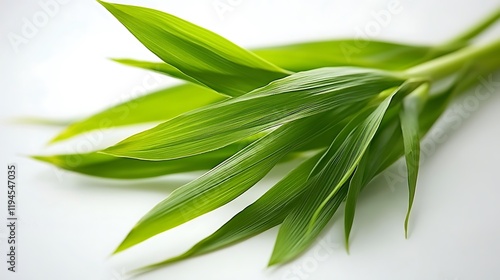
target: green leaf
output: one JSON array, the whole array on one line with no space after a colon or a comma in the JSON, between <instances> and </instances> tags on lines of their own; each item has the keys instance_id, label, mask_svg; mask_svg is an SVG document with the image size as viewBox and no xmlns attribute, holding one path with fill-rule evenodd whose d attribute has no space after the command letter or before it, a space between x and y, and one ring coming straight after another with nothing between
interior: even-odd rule
<instances>
[{"instance_id":1,"label":"green leaf","mask_svg":"<svg viewBox=\"0 0 500 280\"><path fill-rule=\"evenodd\" d=\"M283 223L279 232L270 262L270 265L289 261L304 251L314 240L331 218L345 197L347 190L345 184L358 164L375 133L391 101L394 93L385 98L374 110L368 108L357 115L338 135L310 174L308 190L302 199L302 203L292 210Z\"/></svg>"},{"instance_id":2,"label":"green leaf","mask_svg":"<svg viewBox=\"0 0 500 280\"><path fill-rule=\"evenodd\" d=\"M376 175L382 172L404 154L403 141L398 114L387 119L384 127L378 131L371 142L370 146L357 169L355 174L350 183L362 188L368 184ZM278 237L270 264L281 263L291 259L299 254L309 246L327 223L327 217L333 216L337 206L338 201L342 201L347 189L344 185L339 190L331 201L327 206L323 217L318 220L316 226L308 231L304 228L300 229L280 229L281 236L283 236L282 231L294 232L294 235L287 238L290 240L279 240L285 237ZM469 85L471 80L475 75L463 77L459 75L452 86L439 93L433 94L425 104L419 119L421 126L420 130L424 133L430 128L429 124L435 122L443 110L438 110L439 114L426 114L426 112L433 113L433 110L442 108L449 98L462 90ZM311 195L323 191L325 184L318 184L319 188L308 191ZM411 91L417 87L418 82L411 87L407 87L405 91ZM298 215L304 213L304 209L299 209L293 212ZM287 225L291 227L298 221L295 220ZM355 206L346 206L346 212L354 209L347 209ZM356 174L364 169L363 176ZM301 203L305 205L309 204L309 201ZM350 234L346 232L346 240ZM422 126L423 120L427 124ZM289 245L296 241L296 245ZM286 226L284 222L282 228Z\"/></svg>"},{"instance_id":3,"label":"green leaf","mask_svg":"<svg viewBox=\"0 0 500 280\"><path fill-rule=\"evenodd\" d=\"M369 167L365 176L365 184L368 183L366 179L371 180L375 175L380 173L391 165L402 156L405 154L398 110L394 118L387 120L388 124L379 131L373 141L370 154ZM441 90L431 92L427 101L423 105L423 109L419 116L420 135L425 135L444 112L452 99L474 84L478 83L476 71L462 71L454 79L451 85Z\"/></svg>"},{"instance_id":4,"label":"green leaf","mask_svg":"<svg viewBox=\"0 0 500 280\"><path fill-rule=\"evenodd\" d=\"M290 214L285 219L280 228L273 251L271 258L268 264L270 266L289 261L296 257L312 244L321 231L327 224L342 202L345 198L347 188L342 188L336 194L333 199L328 202L321 216L317 219L314 227L309 227L309 222L308 218L313 214L314 208L314 203L319 195L326 194L323 190L329 188L318 181L313 184L309 183L306 187L308 188L304 194L299 198L301 203L291 210Z\"/></svg>"},{"instance_id":5,"label":"green leaf","mask_svg":"<svg viewBox=\"0 0 500 280\"><path fill-rule=\"evenodd\" d=\"M363 41L348 39L289 45L257 50L253 52L283 68L299 71L328 66L351 65L384 69L402 69L419 63L423 59L429 59L455 50L451 48L436 52L433 47L421 46L415 46L375 41ZM161 104L158 99L159 95L165 94L165 104L170 104L169 89L145 96L103 111L86 119L73 124L50 141L53 143L70 138L81 133L93 130L153 121L166 120L172 117L172 114L166 113L163 107L157 106L150 106L150 104ZM203 83L188 75L170 64L165 63L149 62L126 59L116 59L116 61L128 65L149 69L191 82L203 85ZM199 92L203 89L190 85L185 85L183 92L189 93L183 97L192 100L197 100L199 95L205 94ZM199 104L195 103L185 105L189 108L198 108L206 103ZM142 108L144 110L136 110L130 107L130 102ZM258 82L251 89L264 85ZM248 80L247 74L243 73L242 79ZM113 8L113 4L102 3L108 6ZM246 92L244 88L238 95ZM176 91L177 88L171 90Z\"/></svg>"},{"instance_id":6,"label":"green leaf","mask_svg":"<svg viewBox=\"0 0 500 280\"><path fill-rule=\"evenodd\" d=\"M345 207L344 225L346 249L349 250L349 238L353 223L355 214L355 209L359 193L374 177L396 161L403 153L402 137L401 132L399 118L399 114L392 114L388 110L377 132L370 143L369 147L362 158L355 172L350 181ZM415 84L407 83L399 90L406 93L418 87L418 83ZM399 113L400 109L399 104L392 109Z\"/></svg>"},{"instance_id":7,"label":"green leaf","mask_svg":"<svg viewBox=\"0 0 500 280\"><path fill-rule=\"evenodd\" d=\"M350 177L359 163L375 134L376 133L394 94L398 92L399 88L388 97L366 118L363 113L358 116L364 121L360 122L358 117L349 123L345 130L349 135L344 138L340 137L340 141L335 140L318 164L314 171L323 172L333 167L334 169L329 171L329 177L326 181L327 185L332 185L334 186L331 192L323 201L316 210L311 219L311 224L314 224L315 220L321 213L328 202Z\"/></svg>"},{"instance_id":8,"label":"green leaf","mask_svg":"<svg viewBox=\"0 0 500 280\"><path fill-rule=\"evenodd\" d=\"M177 189L168 197L157 205L142 218L130 232L115 252L119 252L143 241L157 234L172 228L215 209L233 200L255 184L289 152L323 134L327 129L328 118L321 116L316 116L285 125L249 145L199 178Z\"/></svg>"},{"instance_id":9,"label":"green leaf","mask_svg":"<svg viewBox=\"0 0 500 280\"><path fill-rule=\"evenodd\" d=\"M418 122L419 115L425 102L429 88L430 87L426 84L417 89L403 100L400 115L401 127L403 139L408 177L409 200L408 209L405 220L405 236L408 237L408 226L409 218L414 199L419 168L420 150L419 121Z\"/></svg>"},{"instance_id":10,"label":"green leaf","mask_svg":"<svg viewBox=\"0 0 500 280\"><path fill-rule=\"evenodd\" d=\"M176 68L167 63L161 62L152 62L142 61L130 59L122 59L114 58L113 61L129 66L150 70L176 78L192 83L200 85L206 88L206 86L197 80L185 74Z\"/></svg>"},{"instance_id":11,"label":"green leaf","mask_svg":"<svg viewBox=\"0 0 500 280\"><path fill-rule=\"evenodd\" d=\"M141 123L164 121L185 112L226 99L226 98L209 89L199 86L186 84L165 89L128 101L112 107L83 120L73 123L61 132L50 141L52 143L67 139L82 133L97 130L101 130L120 126Z\"/></svg>"},{"instance_id":12,"label":"green leaf","mask_svg":"<svg viewBox=\"0 0 500 280\"><path fill-rule=\"evenodd\" d=\"M253 50L256 55L282 68L295 72L325 67L342 66L353 66L371 68L386 70L403 70L422 62L453 51L456 48L451 48L443 49L437 52L436 47L426 46L417 46L388 42L368 40L362 41L354 39L346 39L344 40L335 40L312 42L270 47ZM113 59L116 61L126 65L151 70L192 82L197 83L199 82L181 72L174 67L164 62L151 62L128 59Z\"/></svg>"},{"instance_id":13,"label":"green leaf","mask_svg":"<svg viewBox=\"0 0 500 280\"><path fill-rule=\"evenodd\" d=\"M232 43L219 35L169 14L151 9L141 7L107 3L98 1L112 14L145 46L162 60L178 70L205 85L219 92L232 96L239 96L258 87L263 86L271 81L286 76L288 72L264 60L252 53Z\"/></svg>"},{"instance_id":14,"label":"green leaf","mask_svg":"<svg viewBox=\"0 0 500 280\"><path fill-rule=\"evenodd\" d=\"M417 46L370 40L344 39L346 40L335 40L303 43L267 48L253 51L258 55L268 61L285 69L293 71L300 71L322 67L341 66L354 66L387 70L403 70L432 58L429 54L442 55L455 49L444 50L438 53L434 52L434 47L426 46Z\"/></svg>"},{"instance_id":15,"label":"green leaf","mask_svg":"<svg viewBox=\"0 0 500 280\"><path fill-rule=\"evenodd\" d=\"M133 179L146 178L166 175L171 174L211 169L237 152L236 147L229 146L222 149L190 157L163 161L148 161L126 158L121 158L98 153L69 154L46 156L33 156L33 158L53 165L66 170L97 177L117 179Z\"/></svg>"},{"instance_id":16,"label":"green leaf","mask_svg":"<svg viewBox=\"0 0 500 280\"><path fill-rule=\"evenodd\" d=\"M275 64L286 69L300 71L329 66L353 65L383 69L402 69L406 66L412 66L421 61L423 57L430 58L426 53L430 53L433 47L415 46L375 41L363 41L363 47L349 56L341 54L343 46L358 46L360 41L348 39L297 44L255 50L254 53ZM184 85L146 95L105 110L88 118L73 124L50 141L53 143L70 138L84 132L95 130L155 121L164 121L183 113L223 99L210 90L190 84ZM113 59L122 64L151 70L194 83L202 84L169 64L162 62L150 62L127 59ZM100 124L100 120L109 120L104 127ZM166 104L166 108L157 104ZM174 106L174 111L170 109Z\"/></svg>"},{"instance_id":17,"label":"green leaf","mask_svg":"<svg viewBox=\"0 0 500 280\"><path fill-rule=\"evenodd\" d=\"M380 71L345 67L324 68L297 73L271 83L246 95L228 100L186 113L168 121L154 128L129 137L116 145L104 150L104 153L122 157L136 158L150 160L162 160L183 157L198 154L219 148L264 130L295 120L320 113L367 103L381 92L389 88L400 85L403 81L399 78L389 73ZM338 120L342 119L345 113L339 112Z\"/></svg>"},{"instance_id":18,"label":"green leaf","mask_svg":"<svg viewBox=\"0 0 500 280\"><path fill-rule=\"evenodd\" d=\"M364 177L368 163L370 150L369 147L365 155L361 158L360 162L355 171L350 181L348 188L347 196L345 204L344 218L344 222L345 242L347 251L349 252L349 238L353 223L355 214L355 210L358 196L360 192L364 185L365 181Z\"/></svg>"},{"instance_id":19,"label":"green leaf","mask_svg":"<svg viewBox=\"0 0 500 280\"><path fill-rule=\"evenodd\" d=\"M296 200L305 189L307 176L315 165L321 154L317 154L304 162L289 173L256 201L237 214L215 232L195 245L183 254L146 267L140 270L149 270L189 258L217 250L229 245L242 241L265 231L281 223L285 218L294 204L301 202Z\"/></svg>"}]
</instances>

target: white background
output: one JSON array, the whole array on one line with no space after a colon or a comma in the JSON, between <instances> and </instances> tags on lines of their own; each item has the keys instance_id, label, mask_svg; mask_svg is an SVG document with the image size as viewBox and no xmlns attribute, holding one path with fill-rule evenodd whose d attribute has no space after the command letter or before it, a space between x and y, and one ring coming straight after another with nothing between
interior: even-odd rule
<instances>
[{"instance_id":1,"label":"white background","mask_svg":"<svg viewBox=\"0 0 500 280\"><path fill-rule=\"evenodd\" d=\"M19 244L17 273L7 273L5 259L6 239L6 183L0 189L0 279L88 279L111 280L126 279L124 272L180 253L216 229L238 211L254 200L290 169L292 164L280 166L254 188L233 202L209 214L147 241L115 257L108 256L139 218L175 188L194 178L198 174L167 177L129 182L97 179L65 172L29 159L25 155L56 152L68 152L103 147L132 132L125 129L92 141L84 138L51 148L44 146L61 128L56 126L21 125L11 122L12 118L23 116L40 116L65 120L76 119L126 99L141 90L158 88L175 82L171 79L110 62L109 57L155 58L102 7L95 1L67 0L19 46L11 43L12 34L22 35L22 27L43 11L39 1L1 0L0 8L0 130L0 169L17 162L19 171L18 188ZM146 274L139 279L432 279L440 280L500 279L500 202L499 164L500 144L500 91L498 82L478 89L490 93L487 100L468 99L460 101L449 114L451 122L441 122L443 137L431 133L425 148L411 224L410 239L404 239L403 223L407 202L405 179L391 183L382 175L361 195L353 232L350 256L344 251L342 211L308 252L293 262L276 268L265 269L278 229L273 229L238 245ZM123 2L156 8L184 18L216 32L245 47L252 47L327 38L352 37L375 22L374 13L387 8L389 0L371 1L287 1L283 0L197 1L136 0ZM368 33L368 37L422 44L440 43L453 36L500 5L499 0L463 1L399 1L401 11L392 15L389 22ZM234 4L233 9L221 15L214 7L214 2ZM496 28L483 37L482 41L498 37L500 28ZM386 174L398 174L399 164Z\"/></svg>"}]
</instances>

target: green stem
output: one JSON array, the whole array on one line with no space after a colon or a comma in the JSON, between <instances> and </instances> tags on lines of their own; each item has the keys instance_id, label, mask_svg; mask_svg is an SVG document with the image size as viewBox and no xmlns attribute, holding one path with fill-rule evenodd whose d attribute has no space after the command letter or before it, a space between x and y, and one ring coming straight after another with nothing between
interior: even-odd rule
<instances>
[{"instance_id":1,"label":"green stem","mask_svg":"<svg viewBox=\"0 0 500 280\"><path fill-rule=\"evenodd\" d=\"M455 52L415 66L403 72L410 77L419 78L426 78L431 80L431 81L440 79L454 73L465 65L471 63L483 63L492 64L500 68L500 40L497 40L482 46L473 46L462 49Z\"/></svg>"},{"instance_id":2,"label":"green stem","mask_svg":"<svg viewBox=\"0 0 500 280\"><path fill-rule=\"evenodd\" d=\"M448 41L445 45L453 45L458 44L465 43L473 39L478 35L488 28L498 20L500 19L500 8L498 8L492 13L487 17L482 20L472 27L454 38Z\"/></svg>"}]
</instances>

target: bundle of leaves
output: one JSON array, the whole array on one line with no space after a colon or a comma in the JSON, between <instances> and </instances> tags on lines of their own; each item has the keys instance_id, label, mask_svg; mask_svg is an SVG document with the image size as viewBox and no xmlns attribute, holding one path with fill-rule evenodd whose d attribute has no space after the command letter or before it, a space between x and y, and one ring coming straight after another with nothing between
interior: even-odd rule
<instances>
[{"instance_id":1,"label":"bundle of leaves","mask_svg":"<svg viewBox=\"0 0 500 280\"><path fill-rule=\"evenodd\" d=\"M117 253L222 206L238 197L258 182L276 165L292 158L299 158L303 161L258 199L240 212L212 234L181 255L143 268L147 270L226 247L281 224L269 265L288 262L307 249L342 205L345 209L345 239L347 244L353 222L358 195L372 179L404 155L408 174L409 203L405 223L406 232L416 188L421 140L455 97L477 83L477 77L491 73L500 67L500 40L479 46L472 45L470 41L500 18L500 10L454 39L436 46L418 46L367 40L361 48L351 48L360 42L353 40L333 40L274 47L249 51L207 30L169 14L146 8L100 2L140 41L163 62L151 62L128 59L115 59L120 63L151 70L186 81L185 84L164 89L113 107L70 125L50 142L55 143L102 127L102 121L107 120L107 128L151 122L162 122L157 126L139 133L103 150L85 154L69 154L33 157L65 169L93 176L120 179L144 178L198 170L210 170L200 177L180 187L143 216L116 249ZM449 81L443 86L435 86L444 80Z\"/></svg>"}]
</instances>

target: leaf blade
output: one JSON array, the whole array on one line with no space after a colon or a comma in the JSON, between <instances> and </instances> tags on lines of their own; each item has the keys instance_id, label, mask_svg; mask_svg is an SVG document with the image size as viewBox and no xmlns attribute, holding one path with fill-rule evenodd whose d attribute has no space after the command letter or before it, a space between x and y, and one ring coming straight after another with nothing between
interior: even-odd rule
<instances>
[{"instance_id":1,"label":"leaf blade","mask_svg":"<svg viewBox=\"0 0 500 280\"><path fill-rule=\"evenodd\" d=\"M239 242L265 231L277 225L283 221L292 204L303 191L306 181L307 175L312 169L319 158L318 154L306 160L288 174L262 196L253 203L242 210L216 231L196 244L183 254L149 266L141 269L141 271L146 271L189 258L217 250L234 243Z\"/></svg>"},{"instance_id":2,"label":"leaf blade","mask_svg":"<svg viewBox=\"0 0 500 280\"><path fill-rule=\"evenodd\" d=\"M208 87L206 85L186 74L181 71L173 66L167 63L161 62L153 62L136 60L132 59L118 58L111 59L123 65L154 71L163 74L165 74L174 78L180 79L191 83L200 85L204 87Z\"/></svg>"},{"instance_id":3,"label":"leaf blade","mask_svg":"<svg viewBox=\"0 0 500 280\"><path fill-rule=\"evenodd\" d=\"M343 40L333 40L301 43L254 50L255 53L268 61L285 69L293 71L302 71L306 69L311 69L323 67L340 66L352 66L381 69L386 70L403 70L430 58L430 54L440 55L455 49L444 50L440 53L435 53L433 46L418 46L372 40L345 39Z\"/></svg>"},{"instance_id":4,"label":"leaf blade","mask_svg":"<svg viewBox=\"0 0 500 280\"><path fill-rule=\"evenodd\" d=\"M137 179L148 178L180 173L211 169L225 160L235 153L242 145L237 144L207 153L189 157L171 160L161 161L148 161L126 158L116 157L94 152L81 154L66 154L43 156L42 155L32 156L34 159L51 164L65 170L95 177L114 179Z\"/></svg>"},{"instance_id":5,"label":"leaf blade","mask_svg":"<svg viewBox=\"0 0 500 280\"><path fill-rule=\"evenodd\" d=\"M147 8L110 3L99 1L102 5L122 23L140 42L161 59L175 68L203 84L217 91L233 96L238 96L256 88L265 85L271 81L286 76L288 72L264 60L252 53L236 45L224 38L208 30L169 14Z\"/></svg>"},{"instance_id":6,"label":"leaf blade","mask_svg":"<svg viewBox=\"0 0 500 280\"><path fill-rule=\"evenodd\" d=\"M137 244L155 235L172 228L215 209L229 202L251 187L265 175L284 156L299 146L317 137L326 131L325 118L310 118L288 124L281 127L246 147L199 178L177 189L168 197L158 204L141 219L114 252L119 252ZM303 141L289 141L291 137Z\"/></svg>"},{"instance_id":7,"label":"leaf blade","mask_svg":"<svg viewBox=\"0 0 500 280\"><path fill-rule=\"evenodd\" d=\"M393 70L403 69L404 65L413 66L425 57L426 59L434 57L425 54L431 53L433 47L423 46L415 46L379 41L366 41L366 46L350 55L350 59L341 53L343 45L356 46L358 42L354 40L346 39L287 45L255 50L254 53L283 68L298 71L310 70L315 68L337 66L357 66ZM165 113L164 109L157 106L152 106L148 104L170 104L169 89L165 89L161 95L167 96L158 96L154 93L128 101L137 106L130 108L130 115L139 116L143 114L155 114L156 118L129 118L124 122L120 121L126 109L120 107L127 106L128 102L105 110L73 124L64 130L51 140L52 143L64 140L85 132L103 128L95 121L106 116L112 121L106 128L155 121L164 121L176 115ZM203 85L199 81L185 74L176 68L164 62L152 62L129 59L114 59L115 61L127 65L155 71L188 81ZM185 94L184 98L194 101L201 99L206 95L203 91L211 92L207 89L189 84L181 86ZM214 96L212 102L196 104L181 111L177 115L199 107L222 100L222 97L218 98ZM401 66L394 65L393 62L401 62ZM135 107L145 108L137 111ZM162 98L157 103L154 99ZM329 53L328 57L324 57L325 53ZM110 114L115 111L119 113ZM176 90L175 86L172 91Z\"/></svg>"},{"instance_id":8,"label":"leaf blade","mask_svg":"<svg viewBox=\"0 0 500 280\"><path fill-rule=\"evenodd\" d=\"M350 133L339 147L335 139L325 156L322 161L328 161L321 165L321 161L318 166L323 173L331 166L336 166L327 182L330 185L335 185L330 193L317 208L311 219L312 225L328 202L335 194L349 179L365 153L371 141L375 135L394 95L398 91L394 91L391 95L384 100L369 116L358 125L359 120L353 120L352 124L354 128L349 125L345 127ZM359 117L364 120L364 114L360 114Z\"/></svg>"},{"instance_id":9,"label":"leaf blade","mask_svg":"<svg viewBox=\"0 0 500 280\"><path fill-rule=\"evenodd\" d=\"M177 116L182 113L199 108L206 105L215 103L226 99L226 98L209 89L195 85L186 84L157 91L149 94L117 105L102 111L87 118L73 123L67 127L50 140L50 143L54 143L71 138L82 133L98 130L141 123L155 122L164 121ZM165 106L159 106L161 104Z\"/></svg>"},{"instance_id":10,"label":"leaf blade","mask_svg":"<svg viewBox=\"0 0 500 280\"><path fill-rule=\"evenodd\" d=\"M344 225L345 243L347 252L349 252L349 239L352 228L353 223L355 214L355 210L358 196L361 190L364 185L364 176L368 163L369 155L364 155L361 160L354 173L349 184L346 198L344 216ZM371 150L367 149L367 154L369 154Z\"/></svg>"},{"instance_id":11,"label":"leaf blade","mask_svg":"<svg viewBox=\"0 0 500 280\"><path fill-rule=\"evenodd\" d=\"M393 90L375 109L367 108L359 113L345 126L332 143L309 176L310 190L304 194L303 202L288 215L280 229L269 265L286 262L296 257L310 245L332 217L348 193L348 180L365 154L380 125L385 114L394 96L414 87L415 83L410 83Z\"/></svg>"},{"instance_id":12,"label":"leaf blade","mask_svg":"<svg viewBox=\"0 0 500 280\"><path fill-rule=\"evenodd\" d=\"M422 87L415 90L416 91L403 100L401 110L399 115L401 127L406 164L407 168L409 197L408 208L404 224L406 239L408 236L408 227L410 215L414 200L417 182L419 166L420 154L419 115L424 103L429 88L428 85L423 85Z\"/></svg>"},{"instance_id":13,"label":"leaf blade","mask_svg":"<svg viewBox=\"0 0 500 280\"><path fill-rule=\"evenodd\" d=\"M345 67L339 68L324 68L298 73L274 82L265 87L256 90L244 96L231 99L181 115L158 126L130 137L117 144L106 149L101 152L111 155L149 160L162 160L188 156L216 149L264 130L295 120L328 111L366 103L380 92L390 87L397 86L403 83L401 79L386 72Z\"/></svg>"}]
</instances>

